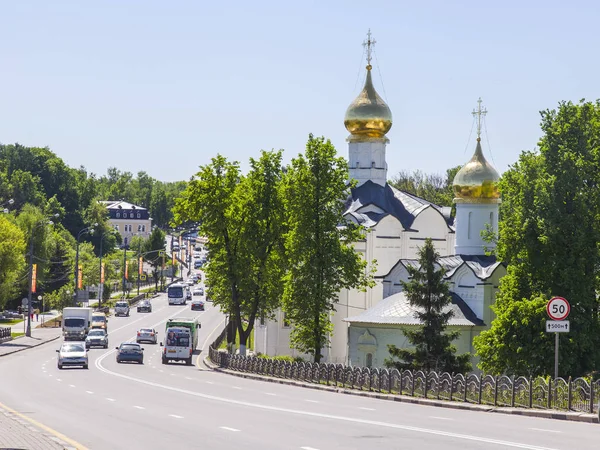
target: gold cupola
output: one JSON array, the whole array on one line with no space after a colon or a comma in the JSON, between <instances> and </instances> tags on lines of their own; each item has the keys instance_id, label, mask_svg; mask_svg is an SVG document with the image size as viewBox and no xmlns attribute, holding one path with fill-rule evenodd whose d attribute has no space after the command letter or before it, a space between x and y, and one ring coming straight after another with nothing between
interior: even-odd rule
<instances>
[{"instance_id":1,"label":"gold cupola","mask_svg":"<svg viewBox=\"0 0 600 450\"><path fill-rule=\"evenodd\" d=\"M370 31L369 29L368 38L363 44L366 48L367 56L367 74L364 87L356 99L348 107L345 115L344 124L347 130L351 133L348 140L354 142L384 139L387 132L391 129L392 123L392 114L390 108L378 94L375 89L372 82L371 69L372 49L376 41L372 40Z\"/></svg>"},{"instance_id":2,"label":"gold cupola","mask_svg":"<svg viewBox=\"0 0 600 450\"><path fill-rule=\"evenodd\" d=\"M500 195L498 188L499 174L495 169L485 158L482 151L481 142L481 117L485 115L487 111L481 109L481 97L478 101L479 105L477 110L472 113L477 116L477 142L475 152L472 158L459 170L454 179L453 184L453 190L456 197L454 202L477 203L483 203L498 202Z\"/></svg>"}]
</instances>

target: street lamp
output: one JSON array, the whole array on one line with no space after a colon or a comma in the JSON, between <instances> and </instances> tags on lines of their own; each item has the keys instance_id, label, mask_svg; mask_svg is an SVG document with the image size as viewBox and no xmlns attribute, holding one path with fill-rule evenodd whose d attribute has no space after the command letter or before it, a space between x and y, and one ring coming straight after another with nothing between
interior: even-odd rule
<instances>
[{"instance_id":1,"label":"street lamp","mask_svg":"<svg viewBox=\"0 0 600 450\"><path fill-rule=\"evenodd\" d=\"M5 207L2 212L6 214L9 213L9 209L4 206L11 205L11 207L14 203L14 199L9 199L9 200L5 202L0 206Z\"/></svg>"},{"instance_id":2,"label":"street lamp","mask_svg":"<svg viewBox=\"0 0 600 450\"><path fill-rule=\"evenodd\" d=\"M94 223L92 226L84 228L78 233L76 241L76 249L75 272L75 276L74 299L75 305L77 300L78 284L79 269L78 265L79 259L79 245L81 236L84 232L88 232L93 233L94 231L94 227L98 227L98 223Z\"/></svg>"},{"instance_id":3,"label":"street lamp","mask_svg":"<svg viewBox=\"0 0 600 450\"><path fill-rule=\"evenodd\" d=\"M41 295L38 296L38 301L41 302L41 308L42 322L42 326L43 328L44 320L44 313L43 300L43 296Z\"/></svg>"},{"instance_id":4,"label":"street lamp","mask_svg":"<svg viewBox=\"0 0 600 450\"><path fill-rule=\"evenodd\" d=\"M33 273L33 260L34 238L35 231L40 225L44 225L53 224L52 220L44 219L35 224L32 228L31 231L29 250L29 278L28 301L28 308L27 327L25 333L27 337L31 337L31 326L32 304ZM53 216L58 218L58 213Z\"/></svg>"},{"instance_id":5,"label":"street lamp","mask_svg":"<svg viewBox=\"0 0 600 450\"><path fill-rule=\"evenodd\" d=\"M101 307L102 303L103 290L103 286L104 284L102 278L102 266L103 246L103 242L104 236L105 236L111 232L113 230L109 230L102 233L101 232L100 238L99 261L99 267L100 273L98 294L98 306Z\"/></svg>"}]
</instances>

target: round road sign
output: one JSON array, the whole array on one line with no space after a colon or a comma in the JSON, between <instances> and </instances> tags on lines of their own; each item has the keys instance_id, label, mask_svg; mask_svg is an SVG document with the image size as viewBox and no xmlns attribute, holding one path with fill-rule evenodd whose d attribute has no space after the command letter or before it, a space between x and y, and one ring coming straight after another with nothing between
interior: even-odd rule
<instances>
[{"instance_id":1,"label":"round road sign","mask_svg":"<svg viewBox=\"0 0 600 450\"><path fill-rule=\"evenodd\" d=\"M565 319L569 316L570 312L570 304L565 298L561 297L554 297L547 303L547 313L549 317L553 320L560 321Z\"/></svg>"}]
</instances>

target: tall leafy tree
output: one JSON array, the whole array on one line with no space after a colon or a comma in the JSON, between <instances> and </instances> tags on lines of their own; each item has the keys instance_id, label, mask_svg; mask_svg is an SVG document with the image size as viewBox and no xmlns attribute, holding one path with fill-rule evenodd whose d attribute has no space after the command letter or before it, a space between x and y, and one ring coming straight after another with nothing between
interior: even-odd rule
<instances>
[{"instance_id":1,"label":"tall leafy tree","mask_svg":"<svg viewBox=\"0 0 600 450\"><path fill-rule=\"evenodd\" d=\"M3 308L7 301L11 299L17 290L19 274L21 274L25 264L23 256L26 250L25 234L19 227L9 220L7 216L0 214L0 308Z\"/></svg>"},{"instance_id":2,"label":"tall leafy tree","mask_svg":"<svg viewBox=\"0 0 600 450\"><path fill-rule=\"evenodd\" d=\"M490 329L482 333L473 343L481 358L480 368L493 373L525 373L545 375L553 372L553 337L547 335L543 326L545 315L542 305L553 295L563 296L571 302L571 332L560 339L561 374L575 376L588 373L600 365L600 324L598 318L598 280L600 230L600 102L582 102L578 104L562 101L556 110L542 111L542 137L539 144L539 153L524 152L518 161L503 176L499 184L503 198L499 226L498 256L508 264L508 273L502 280L495 307L497 317Z\"/></svg>"},{"instance_id":3,"label":"tall leafy tree","mask_svg":"<svg viewBox=\"0 0 600 450\"><path fill-rule=\"evenodd\" d=\"M453 372L466 372L471 369L470 354L456 355L456 349L451 342L460 336L460 331L451 331L447 329L448 323L454 314L448 307L453 303L448 284L444 278L445 272L439 265L439 255L436 251L432 241L429 237L419 251L419 267L406 267L411 281L405 282L401 281L404 292L412 307L416 308L415 316L422 324L416 329L404 329L403 333L414 348L399 348L393 344L388 346L391 357L385 361L387 366L402 369Z\"/></svg>"},{"instance_id":4,"label":"tall leafy tree","mask_svg":"<svg viewBox=\"0 0 600 450\"><path fill-rule=\"evenodd\" d=\"M395 175L390 182L391 185L398 189L409 193L424 199L440 206L453 206L453 201L454 195L452 185L456 173L460 170L461 166L457 166L446 170L444 175L433 173L428 174L420 170L410 171L404 170Z\"/></svg>"},{"instance_id":5,"label":"tall leafy tree","mask_svg":"<svg viewBox=\"0 0 600 450\"><path fill-rule=\"evenodd\" d=\"M146 241L143 249L145 254L143 259L150 263L153 269L153 273L155 282L155 289L158 290L159 274L159 269L162 265L162 261L161 252L165 250L165 234L159 227L155 227Z\"/></svg>"},{"instance_id":6,"label":"tall leafy tree","mask_svg":"<svg viewBox=\"0 0 600 450\"><path fill-rule=\"evenodd\" d=\"M369 284L371 275L366 273L366 262L354 251L353 243L365 238L361 228L343 219L344 201L349 193L347 161L336 154L336 150L330 141L310 135L306 147L305 154L293 159L285 177L284 190L284 200L287 225L286 248L289 269L285 275L284 309L293 327L290 341L296 349L313 355L315 362L321 361L323 348L329 345L329 336L332 331L331 314L334 310L341 289L362 288Z\"/></svg>"}]
</instances>

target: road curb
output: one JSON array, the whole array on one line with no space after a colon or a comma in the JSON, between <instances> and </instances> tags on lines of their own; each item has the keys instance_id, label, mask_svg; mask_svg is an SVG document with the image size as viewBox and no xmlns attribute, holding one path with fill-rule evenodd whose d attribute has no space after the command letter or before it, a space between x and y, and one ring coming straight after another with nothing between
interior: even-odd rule
<instances>
[{"instance_id":1,"label":"road curb","mask_svg":"<svg viewBox=\"0 0 600 450\"><path fill-rule=\"evenodd\" d=\"M50 342L52 342L60 338L62 336L60 335L40 343L30 346L18 349L11 352L7 353L0 354L0 357L8 356L9 355L26 350L40 346ZM18 337L14 339L13 340L18 339ZM12 341L7 341L10 342Z\"/></svg>"},{"instance_id":2,"label":"road curb","mask_svg":"<svg viewBox=\"0 0 600 450\"><path fill-rule=\"evenodd\" d=\"M521 409L453 402L441 400L429 399L372 392L359 391L351 389L320 385L294 380L282 379L224 369L214 364L207 355L204 359L204 363L208 368L217 372L248 379L287 385L331 392L398 402L415 404L436 407L514 415L589 423L600 423L598 415L578 412L570 412L554 410Z\"/></svg>"}]
</instances>

